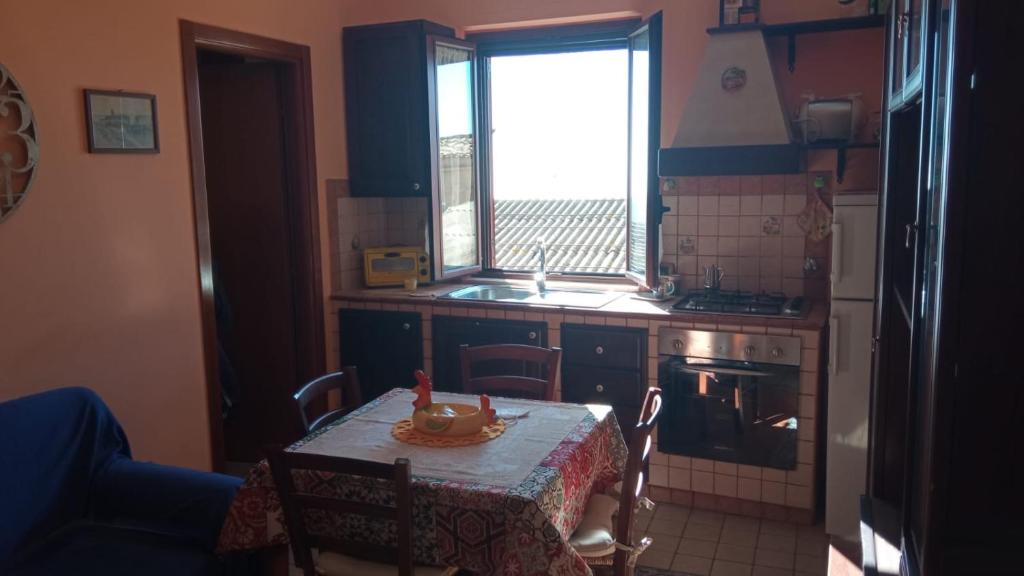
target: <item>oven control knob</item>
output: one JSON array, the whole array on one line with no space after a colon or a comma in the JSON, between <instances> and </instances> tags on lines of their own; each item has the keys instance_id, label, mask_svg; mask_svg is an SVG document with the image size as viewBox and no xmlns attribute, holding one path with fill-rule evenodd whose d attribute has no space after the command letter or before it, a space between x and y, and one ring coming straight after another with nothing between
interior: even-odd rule
<instances>
[{"instance_id":1,"label":"oven control knob","mask_svg":"<svg viewBox=\"0 0 1024 576\"><path fill-rule=\"evenodd\" d=\"M756 352L756 348L752 345L748 345L743 349L743 353L745 357L749 358L754 356Z\"/></svg>"},{"instance_id":2,"label":"oven control knob","mask_svg":"<svg viewBox=\"0 0 1024 576\"><path fill-rule=\"evenodd\" d=\"M685 346L685 342L681 339L674 339L672 343L674 349L677 351L681 352Z\"/></svg>"},{"instance_id":3,"label":"oven control knob","mask_svg":"<svg viewBox=\"0 0 1024 576\"><path fill-rule=\"evenodd\" d=\"M772 349L770 353L773 358L777 359L781 359L785 355L783 348L777 346Z\"/></svg>"}]
</instances>

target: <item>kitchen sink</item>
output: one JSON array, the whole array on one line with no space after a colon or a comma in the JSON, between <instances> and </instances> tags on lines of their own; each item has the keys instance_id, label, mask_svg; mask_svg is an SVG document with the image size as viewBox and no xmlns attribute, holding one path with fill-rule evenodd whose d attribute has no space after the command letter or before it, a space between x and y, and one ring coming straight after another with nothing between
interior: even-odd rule
<instances>
[{"instance_id":1,"label":"kitchen sink","mask_svg":"<svg viewBox=\"0 0 1024 576\"><path fill-rule=\"evenodd\" d=\"M541 292L529 287L506 285L485 285L472 286L455 291L443 296L444 299L528 304L561 307L588 308L600 308L622 295L621 293L597 291L593 290L548 290Z\"/></svg>"}]
</instances>

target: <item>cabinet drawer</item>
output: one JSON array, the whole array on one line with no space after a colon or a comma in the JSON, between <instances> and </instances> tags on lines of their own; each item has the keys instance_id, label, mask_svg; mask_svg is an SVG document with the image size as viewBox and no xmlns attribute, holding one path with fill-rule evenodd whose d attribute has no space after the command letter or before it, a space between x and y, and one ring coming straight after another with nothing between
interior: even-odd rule
<instances>
[{"instance_id":1,"label":"cabinet drawer","mask_svg":"<svg viewBox=\"0 0 1024 576\"><path fill-rule=\"evenodd\" d=\"M589 366L606 367L639 370L643 367L646 353L647 334L643 329L611 329L577 325L562 324L562 343L565 363Z\"/></svg>"},{"instance_id":2,"label":"cabinet drawer","mask_svg":"<svg viewBox=\"0 0 1024 576\"><path fill-rule=\"evenodd\" d=\"M641 405L646 390L643 384L643 375L637 371L613 370L573 365L564 366L562 376L562 398L565 402L604 404L615 406L635 407Z\"/></svg>"}]
</instances>

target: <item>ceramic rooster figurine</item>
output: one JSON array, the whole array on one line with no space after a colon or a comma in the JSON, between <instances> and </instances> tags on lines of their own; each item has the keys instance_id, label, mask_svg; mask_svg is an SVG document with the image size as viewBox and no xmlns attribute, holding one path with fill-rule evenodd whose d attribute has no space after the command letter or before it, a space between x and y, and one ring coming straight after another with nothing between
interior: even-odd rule
<instances>
[{"instance_id":1,"label":"ceramic rooster figurine","mask_svg":"<svg viewBox=\"0 0 1024 576\"><path fill-rule=\"evenodd\" d=\"M411 390L418 395L413 403L414 409L428 411L432 403L432 379L421 370L416 370L414 374L418 384Z\"/></svg>"},{"instance_id":2,"label":"ceramic rooster figurine","mask_svg":"<svg viewBox=\"0 0 1024 576\"><path fill-rule=\"evenodd\" d=\"M447 435L458 435L475 434L484 426L496 423L496 410L491 407L489 396L481 395L479 408L471 405L452 403L435 404L432 400L432 380L421 370L417 370L414 375L418 384L411 390L417 395L413 403L414 408L412 420L414 427L418 430L432 434Z\"/></svg>"}]
</instances>

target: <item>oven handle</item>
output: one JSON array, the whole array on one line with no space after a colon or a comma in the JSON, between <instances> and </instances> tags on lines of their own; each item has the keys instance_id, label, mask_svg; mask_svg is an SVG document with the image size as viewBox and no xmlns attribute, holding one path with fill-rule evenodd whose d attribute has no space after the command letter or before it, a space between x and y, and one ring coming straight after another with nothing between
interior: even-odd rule
<instances>
[{"instance_id":1,"label":"oven handle","mask_svg":"<svg viewBox=\"0 0 1024 576\"><path fill-rule=\"evenodd\" d=\"M729 367L717 367L710 365L704 367L698 368L687 366L680 366L678 369L683 372L694 374L709 373L743 376L768 377L772 374L761 371Z\"/></svg>"}]
</instances>

